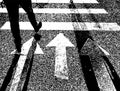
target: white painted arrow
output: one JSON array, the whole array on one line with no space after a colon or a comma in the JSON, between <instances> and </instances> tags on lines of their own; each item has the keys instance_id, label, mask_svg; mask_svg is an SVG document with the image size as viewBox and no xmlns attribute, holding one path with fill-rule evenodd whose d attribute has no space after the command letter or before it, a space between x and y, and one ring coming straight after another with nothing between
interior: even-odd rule
<instances>
[{"instance_id":1,"label":"white painted arrow","mask_svg":"<svg viewBox=\"0 0 120 91\"><path fill-rule=\"evenodd\" d=\"M21 51L21 54L27 55L28 53L28 51L32 43L33 39L32 37L31 39L27 41L27 42L23 44ZM37 42L37 46L34 54L44 54L38 43ZM16 52L16 50L15 50L11 52L11 54L15 54Z\"/></svg>"},{"instance_id":2,"label":"white painted arrow","mask_svg":"<svg viewBox=\"0 0 120 91\"><path fill-rule=\"evenodd\" d=\"M67 38L61 33L60 33L46 46L49 47L55 46L56 47L55 58L55 72L54 76L55 76L62 79L68 79L68 73L67 60L66 53L66 49L67 45L69 47L74 47L74 45L70 42L68 38Z\"/></svg>"},{"instance_id":3,"label":"white painted arrow","mask_svg":"<svg viewBox=\"0 0 120 91\"><path fill-rule=\"evenodd\" d=\"M33 38L30 39L22 45L21 52L21 54L27 55L31 45L32 45ZM15 50L11 52L11 54L15 54L16 50Z\"/></svg>"},{"instance_id":4,"label":"white painted arrow","mask_svg":"<svg viewBox=\"0 0 120 91\"><path fill-rule=\"evenodd\" d=\"M20 81L21 74L24 66L27 55L21 55L18 61L16 70L12 83L9 91L16 91L18 86L19 81ZM32 44L33 38L31 38L31 39L27 41L27 42L23 44L22 49L22 51L21 52L25 54L28 54L28 52Z\"/></svg>"},{"instance_id":5,"label":"white painted arrow","mask_svg":"<svg viewBox=\"0 0 120 91\"><path fill-rule=\"evenodd\" d=\"M21 55L18 61L15 73L11 86L9 91L17 91L17 89L20 79L21 75L25 62L25 61L27 57L27 55L31 46L32 46L33 36L32 38L27 41L27 42L23 44L21 52L21 54L24 54L22 55ZM36 53L44 54L43 53L43 51L41 49L37 50L36 48ZM37 48L39 46L37 43Z\"/></svg>"},{"instance_id":6,"label":"white painted arrow","mask_svg":"<svg viewBox=\"0 0 120 91\"><path fill-rule=\"evenodd\" d=\"M44 54L41 48L40 47L40 46L37 42L37 46L34 54Z\"/></svg>"},{"instance_id":7,"label":"white painted arrow","mask_svg":"<svg viewBox=\"0 0 120 91\"><path fill-rule=\"evenodd\" d=\"M97 44L98 47L102 50L105 55L109 56L110 55L109 52L108 52L99 45Z\"/></svg>"}]
</instances>

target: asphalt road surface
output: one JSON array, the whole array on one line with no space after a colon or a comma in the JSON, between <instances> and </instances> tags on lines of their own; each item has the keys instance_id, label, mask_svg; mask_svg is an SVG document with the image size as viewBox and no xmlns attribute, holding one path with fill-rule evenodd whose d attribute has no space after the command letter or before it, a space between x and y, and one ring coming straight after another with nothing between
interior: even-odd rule
<instances>
[{"instance_id":1,"label":"asphalt road surface","mask_svg":"<svg viewBox=\"0 0 120 91\"><path fill-rule=\"evenodd\" d=\"M91 2L88 0L84 1L88 3L82 3L84 2L79 3L79 0L73 0L73 2L77 1L75 5L77 9L88 9L86 10L81 10L69 11L64 10L68 9L70 4L69 0L59 0L62 2L56 3L57 1L53 0L49 0L49 2L46 0L42 2L41 0L34 0L33 5L33 9L54 9L52 10L36 10L34 11L38 22L41 21L43 22L43 25L39 32L42 36L41 40L39 41L38 42L39 46L43 52L45 54L41 54L39 53L34 55L31 73L27 91L89 91L84 77L84 73L82 69L81 62L82 64L81 58L80 60L77 44L75 31L79 32L89 30L92 37L95 41L94 43L91 39L87 39L81 50L81 54L84 55L90 55L91 62L98 85L100 91L117 91L111 79L107 69L103 61L105 60L99 55L104 55L100 48L94 44L98 43L97 44L99 45L109 53L107 56L113 66L119 77L120 77L120 45L120 31L119 33L120 27L120 1L118 0L91 0ZM1 8L0 9L0 86L2 86L2 84L13 60L14 54L10 53L13 52L15 48L12 35L10 29L8 22L9 22L8 15L6 11ZM75 46L69 47L69 45L66 49L67 65L69 70L68 73L68 78L70 79L63 79L54 75L55 69L55 59L56 55L55 54L56 52L55 47L46 46L56 37L60 34L64 36ZM29 25L24 25L25 22L29 22L29 21L25 12L21 10L19 19L21 23L22 22L20 26L21 30L22 44L26 43L29 39L31 39L33 34L33 30L31 26L27 23ZM24 72L19 83L16 91L21 91L22 88L25 80L25 73ZM80 28L82 25L84 28L83 22L89 23L94 22L98 22L92 25L89 24L88 25L87 29ZM12 85L12 80L11 80L7 87L6 91L10 91L11 83ZM91 11L87 8L98 9L102 9L104 10ZM97 26L97 25L94 27L93 25L97 24L99 25L100 22L106 24L101 24L101 27ZM75 22L82 22L81 25L76 25L79 24ZM15 73L15 68L13 74L12 78L13 78ZM63 10L64 11L61 11L56 9L65 9ZM77 16L77 19L74 18L74 16ZM113 23L111 25L107 24L109 23ZM68 13L70 12L75 12L73 13ZM91 84L93 84L92 81ZM94 3L97 2L99 3ZM85 12L87 13L82 13ZM99 13L102 12L104 13Z\"/></svg>"}]
</instances>

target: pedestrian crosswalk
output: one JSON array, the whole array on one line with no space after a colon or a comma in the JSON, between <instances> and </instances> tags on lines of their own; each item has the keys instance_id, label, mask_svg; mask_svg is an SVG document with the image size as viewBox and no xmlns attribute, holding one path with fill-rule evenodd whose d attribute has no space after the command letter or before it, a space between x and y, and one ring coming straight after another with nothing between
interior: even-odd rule
<instances>
[{"instance_id":1,"label":"pedestrian crosswalk","mask_svg":"<svg viewBox=\"0 0 120 91\"><path fill-rule=\"evenodd\" d=\"M54 8L44 8L42 9L36 8L33 9L34 13L38 14L36 13L48 13L53 14L51 13L58 14L63 14L61 13L65 14L74 13L69 10L71 9L66 9ZM103 9L88 9L90 10L86 9L77 9L79 12L79 14L92 14L90 13L95 14L107 14L107 12ZM7 13L7 12L6 8L0 8L0 13ZM20 13L25 13L25 12L21 7L19 10ZM72 10L76 11L76 9L72 9Z\"/></svg>"},{"instance_id":2,"label":"pedestrian crosswalk","mask_svg":"<svg viewBox=\"0 0 120 91\"><path fill-rule=\"evenodd\" d=\"M82 8L75 9L63 8L33 8L35 14L46 14L44 13L51 14L98 14L96 15L101 14L107 15L110 12L107 12L104 8L100 7L102 8L88 8L90 9ZM77 22L80 26L77 27L83 26L81 25L84 24L87 26L86 30L95 30L102 31L100 30L107 31L118 31L120 30L120 26L116 23L112 22L97 22L100 24L100 28L96 27L96 24L93 22L79 22L79 23ZM41 30L73 30L76 31L74 30L79 30L83 31L82 30L81 28L76 29L76 28L74 29L74 27L72 23L73 22L43 22L43 26L42 26ZM42 2L47 3L47 2L50 3L70 3L70 1L68 0L44 0L46 1L42 0L32 0L33 3L44 3ZM33 28L29 22L23 21L24 22L20 22L20 29L23 30L33 30ZM100 4L95 0L73 0L74 3L92 3L96 4L96 3ZM6 21L0 29L5 30L10 30L10 26L9 21ZM7 12L6 8L0 8L0 13L7 13ZM20 7L19 12L21 14L26 12L21 8ZM73 11L75 12L70 12ZM64 27L61 27L62 26Z\"/></svg>"},{"instance_id":3,"label":"pedestrian crosswalk","mask_svg":"<svg viewBox=\"0 0 120 91\"><path fill-rule=\"evenodd\" d=\"M116 23L111 23L99 22L100 27L98 27L98 25L94 22L86 22L82 23L84 22L79 22L79 25L84 25L84 24L87 26L83 26L84 28L79 27L75 29L74 28L75 24L76 26L78 22L74 22L74 26L72 22L42 22L42 28L39 30L50 30L48 31L53 30L59 31L58 30L72 31L76 30L77 31L84 31L88 30L91 31L95 30L100 31L119 31L120 30L120 26ZM20 29L23 30L33 30L33 28L31 24L29 23L31 22L19 22L20 26ZM0 28L3 30L10 30L10 24L11 23L7 22Z\"/></svg>"}]
</instances>

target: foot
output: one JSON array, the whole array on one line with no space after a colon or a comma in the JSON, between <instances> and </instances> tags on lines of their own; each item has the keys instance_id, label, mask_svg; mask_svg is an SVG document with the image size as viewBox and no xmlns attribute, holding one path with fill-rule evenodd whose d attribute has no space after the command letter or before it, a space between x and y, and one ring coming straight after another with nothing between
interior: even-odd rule
<instances>
[{"instance_id":1,"label":"foot","mask_svg":"<svg viewBox=\"0 0 120 91\"><path fill-rule=\"evenodd\" d=\"M35 32L37 33L42 26L42 22L38 22L40 23L38 24L36 29Z\"/></svg>"},{"instance_id":2,"label":"foot","mask_svg":"<svg viewBox=\"0 0 120 91\"><path fill-rule=\"evenodd\" d=\"M35 40L38 41L40 40L41 37L42 36L36 33L34 36Z\"/></svg>"},{"instance_id":3,"label":"foot","mask_svg":"<svg viewBox=\"0 0 120 91\"><path fill-rule=\"evenodd\" d=\"M16 47L18 53L21 53L21 44L17 44Z\"/></svg>"},{"instance_id":4,"label":"foot","mask_svg":"<svg viewBox=\"0 0 120 91\"><path fill-rule=\"evenodd\" d=\"M14 40L17 51L17 53L21 53L21 45L22 47L21 41L21 37L18 41L18 39L16 40L17 39Z\"/></svg>"}]
</instances>

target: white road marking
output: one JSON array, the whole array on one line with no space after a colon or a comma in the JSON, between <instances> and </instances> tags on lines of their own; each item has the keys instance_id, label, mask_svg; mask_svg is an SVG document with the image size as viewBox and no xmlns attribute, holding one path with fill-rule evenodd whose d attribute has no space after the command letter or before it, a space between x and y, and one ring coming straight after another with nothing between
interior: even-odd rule
<instances>
[{"instance_id":1,"label":"white road marking","mask_svg":"<svg viewBox=\"0 0 120 91\"><path fill-rule=\"evenodd\" d=\"M17 67L16 70L12 83L9 91L16 91L20 80L21 75L25 62L29 49L32 44L33 38L30 39L30 40L25 43L22 47L22 53L27 54L25 55L21 55L18 61Z\"/></svg>"},{"instance_id":2,"label":"white road marking","mask_svg":"<svg viewBox=\"0 0 120 91\"><path fill-rule=\"evenodd\" d=\"M33 38L32 36L32 38L28 40L28 41L23 44L21 54L22 54L24 55L20 55L20 57L18 61L15 73L11 86L9 91L16 91L20 80L21 75L25 62L25 61L27 57L27 55L32 44ZM41 49L39 53L41 54L43 54L42 50ZM37 46L38 46L38 45L37 44ZM37 50L37 52L38 52L38 51ZM41 52L42 53L40 53L40 52Z\"/></svg>"},{"instance_id":3,"label":"white road marking","mask_svg":"<svg viewBox=\"0 0 120 91\"><path fill-rule=\"evenodd\" d=\"M17 66L17 68L13 79L12 83L10 87L10 90L8 91L17 91L17 89L20 79L23 68L23 67L25 63L25 61L27 56L25 55L21 55L23 56L20 56Z\"/></svg>"},{"instance_id":4,"label":"white road marking","mask_svg":"<svg viewBox=\"0 0 120 91\"><path fill-rule=\"evenodd\" d=\"M34 54L44 54L41 48L40 47L40 46L37 42L37 46Z\"/></svg>"},{"instance_id":5,"label":"white road marking","mask_svg":"<svg viewBox=\"0 0 120 91\"><path fill-rule=\"evenodd\" d=\"M40 53L44 54L41 48L40 47L40 46L37 42L37 46L34 54L42 54ZM16 52L16 50L14 50L10 53L13 54L17 53Z\"/></svg>"},{"instance_id":6,"label":"white road marking","mask_svg":"<svg viewBox=\"0 0 120 91\"><path fill-rule=\"evenodd\" d=\"M78 22L74 22L74 25L73 22L42 22L43 24L42 23L42 28L39 30L69 30L74 31L72 30L77 31L75 30L79 31L83 30L82 31L84 30L85 32L86 30L93 31L93 30L100 31L120 31L120 27L117 23L113 23L99 22L100 27L97 27L97 24L94 22L79 22L79 25L87 25L85 27L85 29L80 27L80 26L78 26ZM31 24L29 23L31 22L19 22L20 26L20 29L23 30L33 30L33 28ZM10 30L10 23L8 22L6 22L0 29L5 30ZM76 27L75 25L76 23ZM82 26L83 27L85 26Z\"/></svg>"},{"instance_id":7,"label":"white road marking","mask_svg":"<svg viewBox=\"0 0 120 91\"><path fill-rule=\"evenodd\" d=\"M108 52L99 45L97 43L97 45L103 52L106 56L109 56L110 55L109 52Z\"/></svg>"},{"instance_id":8,"label":"white road marking","mask_svg":"<svg viewBox=\"0 0 120 91\"><path fill-rule=\"evenodd\" d=\"M60 33L45 47L54 47L52 46L56 47L55 51L56 49L55 56L55 74L53 74L57 77L64 79L68 79L68 69L67 62L66 51L66 47L74 47L74 45L70 42L68 38L67 38L61 33Z\"/></svg>"},{"instance_id":9,"label":"white road marking","mask_svg":"<svg viewBox=\"0 0 120 91\"><path fill-rule=\"evenodd\" d=\"M70 0L32 0L32 3L69 3ZM73 0L74 3L98 3L97 0L84 0L84 2L81 0ZM3 1L1 0L0 0L1 3Z\"/></svg>"},{"instance_id":10,"label":"white road marking","mask_svg":"<svg viewBox=\"0 0 120 91\"><path fill-rule=\"evenodd\" d=\"M69 3L70 0L32 0L33 3ZM81 0L73 0L74 3L98 3L97 0L84 0L84 2Z\"/></svg>"},{"instance_id":11,"label":"white road marking","mask_svg":"<svg viewBox=\"0 0 120 91\"><path fill-rule=\"evenodd\" d=\"M37 13L35 14L40 13L48 13L53 14L51 13L60 14L58 13L62 14L62 13L66 14L73 13L77 13L75 12L71 12L71 10L66 8L67 9L63 8L33 8L34 13ZM77 11L75 10L79 11L80 14L91 14L89 13L96 14L107 14L106 10L102 9L98 9L97 7L97 9L93 8L88 9L82 8L84 9L72 9L73 11ZM0 8L0 13L8 13L6 8ZM19 8L19 12L21 13L25 13L25 11L21 8Z\"/></svg>"}]
</instances>

